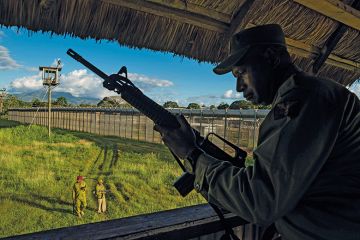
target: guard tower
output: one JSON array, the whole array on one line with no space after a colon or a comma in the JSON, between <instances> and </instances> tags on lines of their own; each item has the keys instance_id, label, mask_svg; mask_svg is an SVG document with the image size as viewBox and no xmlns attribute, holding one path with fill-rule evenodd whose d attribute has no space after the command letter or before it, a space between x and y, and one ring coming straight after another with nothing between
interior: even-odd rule
<instances>
[{"instance_id":1,"label":"guard tower","mask_svg":"<svg viewBox=\"0 0 360 240\"><path fill-rule=\"evenodd\" d=\"M38 70L42 71L42 76L43 84L44 86L48 86L48 135L50 139L51 133L51 90L56 87L59 83L60 72L62 68L60 59L58 59L57 62L57 66L55 67L44 67L40 66Z\"/></svg>"},{"instance_id":2,"label":"guard tower","mask_svg":"<svg viewBox=\"0 0 360 240\"><path fill-rule=\"evenodd\" d=\"M59 73L61 70L61 68L58 62L58 66L56 67L39 67L39 70L42 71L42 75L43 83L44 86L49 86L49 87L53 86L57 86L59 83Z\"/></svg>"}]
</instances>

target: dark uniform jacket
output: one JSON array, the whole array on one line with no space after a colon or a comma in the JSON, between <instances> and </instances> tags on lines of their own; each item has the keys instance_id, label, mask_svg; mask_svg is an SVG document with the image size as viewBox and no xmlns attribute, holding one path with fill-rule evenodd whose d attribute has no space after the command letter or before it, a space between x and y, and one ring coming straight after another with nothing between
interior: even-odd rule
<instances>
[{"instance_id":1,"label":"dark uniform jacket","mask_svg":"<svg viewBox=\"0 0 360 240\"><path fill-rule=\"evenodd\" d=\"M292 76L281 85L275 97L271 110L260 127L258 145L254 152L254 165L244 168L238 168L225 161L221 161L204 154L200 155L196 164L195 173L195 190L204 193L210 202L230 211L250 222L265 226L275 222L276 227L283 239L292 240L322 239L331 240L337 240L360 239L360 102L357 96L338 83L309 76L302 72Z\"/></svg>"}]
</instances>

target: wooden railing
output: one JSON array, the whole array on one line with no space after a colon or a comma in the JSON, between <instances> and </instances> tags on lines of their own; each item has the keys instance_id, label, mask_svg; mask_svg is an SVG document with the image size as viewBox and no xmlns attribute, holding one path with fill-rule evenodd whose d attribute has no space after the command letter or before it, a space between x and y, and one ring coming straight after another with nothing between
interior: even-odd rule
<instances>
[{"instance_id":1,"label":"wooden railing","mask_svg":"<svg viewBox=\"0 0 360 240\"><path fill-rule=\"evenodd\" d=\"M206 204L176 209L124 218L94 223L56 229L10 237L5 239L21 240L42 239L49 239L53 240L62 239L73 239L79 240L92 239L96 240L101 239L143 239L190 240L220 239L224 232L223 224L210 206ZM237 237L241 240L250 240L257 239L257 236L252 235L254 225L244 224L245 222L233 214L229 213L224 215L227 224L232 228Z\"/></svg>"}]
</instances>

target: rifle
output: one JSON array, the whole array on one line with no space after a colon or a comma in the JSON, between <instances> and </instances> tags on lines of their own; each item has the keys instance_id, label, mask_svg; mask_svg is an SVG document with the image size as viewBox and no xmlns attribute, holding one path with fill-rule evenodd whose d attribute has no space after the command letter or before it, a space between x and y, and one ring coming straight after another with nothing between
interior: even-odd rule
<instances>
[{"instance_id":1,"label":"rifle","mask_svg":"<svg viewBox=\"0 0 360 240\"><path fill-rule=\"evenodd\" d=\"M68 49L67 52L68 55L88 68L104 80L103 85L104 87L121 95L123 99L153 121L155 124L169 128L177 128L181 126L174 115L145 95L128 79L127 73L127 69L124 65L118 72L109 76L86 60L72 49ZM218 135L214 133L209 133L206 137L202 137L197 130L193 129L195 133L197 141L200 147L204 152L213 157L222 160L231 162L234 166L243 167L247 153L233 144ZM194 175L188 172L177 156L173 154L174 157L181 168L182 168L183 172L182 176L178 178L173 185L184 198L189 193L190 193L194 187ZM236 155L233 157L218 147L209 140L209 136L214 135L232 148Z\"/></svg>"},{"instance_id":2,"label":"rifle","mask_svg":"<svg viewBox=\"0 0 360 240\"><path fill-rule=\"evenodd\" d=\"M112 191L108 190L103 190L105 191L98 191L101 193L109 193ZM96 195L96 191L91 192L95 195Z\"/></svg>"}]
</instances>

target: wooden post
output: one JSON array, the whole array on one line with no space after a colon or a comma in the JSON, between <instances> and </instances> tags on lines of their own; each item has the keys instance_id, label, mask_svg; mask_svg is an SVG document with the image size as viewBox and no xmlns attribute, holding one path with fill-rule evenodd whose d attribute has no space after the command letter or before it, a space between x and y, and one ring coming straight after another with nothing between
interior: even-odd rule
<instances>
[{"instance_id":1,"label":"wooden post","mask_svg":"<svg viewBox=\"0 0 360 240\"><path fill-rule=\"evenodd\" d=\"M241 140L240 142L241 138L241 109L239 109L240 116L239 117L238 133L238 139L237 144L239 148L240 146L240 144Z\"/></svg>"},{"instance_id":2,"label":"wooden post","mask_svg":"<svg viewBox=\"0 0 360 240\"><path fill-rule=\"evenodd\" d=\"M138 117L139 115L138 122L139 120L138 125L138 142L140 139L140 135L141 121L141 115L139 112Z\"/></svg>"},{"instance_id":3,"label":"wooden post","mask_svg":"<svg viewBox=\"0 0 360 240\"><path fill-rule=\"evenodd\" d=\"M225 110L224 126L224 132L223 136L225 140L227 136L226 135L227 131L226 133L227 129L227 107ZM223 148L224 152L226 149L225 150L226 146L224 141Z\"/></svg>"},{"instance_id":4,"label":"wooden post","mask_svg":"<svg viewBox=\"0 0 360 240\"><path fill-rule=\"evenodd\" d=\"M253 149L255 148L255 144L256 130L257 113L257 109L254 109L254 118L253 133Z\"/></svg>"},{"instance_id":5,"label":"wooden post","mask_svg":"<svg viewBox=\"0 0 360 240\"><path fill-rule=\"evenodd\" d=\"M133 139L133 129L134 131L133 127L134 115L134 111L132 108L132 110L131 114L132 112L131 117L131 134L130 138Z\"/></svg>"},{"instance_id":6,"label":"wooden post","mask_svg":"<svg viewBox=\"0 0 360 240\"><path fill-rule=\"evenodd\" d=\"M51 85L49 85L48 88L48 136L50 139L51 135Z\"/></svg>"}]
</instances>

